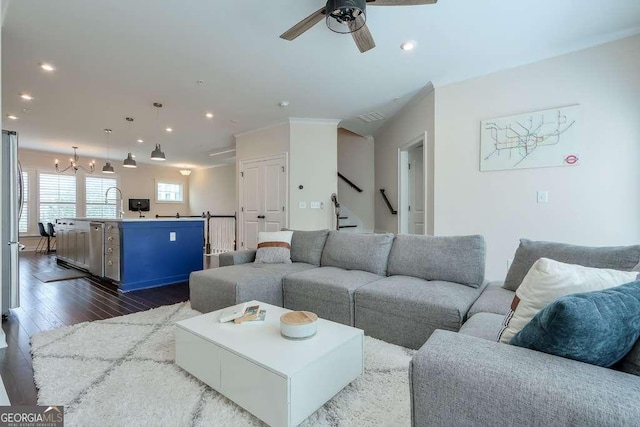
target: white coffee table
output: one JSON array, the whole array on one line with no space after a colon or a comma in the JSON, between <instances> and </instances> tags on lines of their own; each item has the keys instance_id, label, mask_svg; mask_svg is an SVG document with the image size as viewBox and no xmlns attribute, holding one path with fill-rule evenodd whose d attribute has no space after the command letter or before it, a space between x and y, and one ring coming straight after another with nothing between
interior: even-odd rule
<instances>
[{"instance_id":1,"label":"white coffee table","mask_svg":"<svg viewBox=\"0 0 640 427\"><path fill-rule=\"evenodd\" d=\"M361 374L364 368L363 351L364 334L362 330L319 318L316 336L307 340L293 341L280 336L279 317L290 310L252 300L249 304L258 304L267 311L265 322L249 322L244 324L222 323L218 321L221 310L199 316L176 323L175 336L176 364L268 424L274 426L290 426L299 424Z\"/></svg>"}]
</instances>

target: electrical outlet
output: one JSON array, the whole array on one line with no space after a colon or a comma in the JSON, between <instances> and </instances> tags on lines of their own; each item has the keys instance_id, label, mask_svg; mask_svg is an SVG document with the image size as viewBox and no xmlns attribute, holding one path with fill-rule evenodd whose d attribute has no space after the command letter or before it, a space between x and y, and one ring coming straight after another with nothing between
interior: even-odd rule
<instances>
[{"instance_id":1,"label":"electrical outlet","mask_svg":"<svg viewBox=\"0 0 640 427\"><path fill-rule=\"evenodd\" d=\"M321 207L321 202L315 201L311 201L310 204L310 208L313 209L320 209Z\"/></svg>"},{"instance_id":2,"label":"electrical outlet","mask_svg":"<svg viewBox=\"0 0 640 427\"><path fill-rule=\"evenodd\" d=\"M176 232L170 232L170 241L176 241Z\"/></svg>"},{"instance_id":3,"label":"electrical outlet","mask_svg":"<svg viewBox=\"0 0 640 427\"><path fill-rule=\"evenodd\" d=\"M306 209L307 207L307 202L305 201L300 201L299 204L299 209Z\"/></svg>"}]
</instances>

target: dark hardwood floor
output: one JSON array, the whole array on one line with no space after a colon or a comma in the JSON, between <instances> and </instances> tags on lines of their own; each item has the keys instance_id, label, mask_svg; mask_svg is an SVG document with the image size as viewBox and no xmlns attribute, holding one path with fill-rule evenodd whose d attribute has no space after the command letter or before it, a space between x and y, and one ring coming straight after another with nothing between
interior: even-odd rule
<instances>
[{"instance_id":1,"label":"dark hardwood floor","mask_svg":"<svg viewBox=\"0 0 640 427\"><path fill-rule=\"evenodd\" d=\"M101 283L89 278L43 283L33 276L34 273L63 269L56 262L55 255L44 255L29 253L20 253L20 307L12 310L10 315L2 321L2 327L6 335L8 348L0 350L0 373L12 405L36 405L37 391L33 381L33 372L30 351L30 337L39 332L78 323L115 317L188 300L189 292L187 283L133 292L125 294L119 293L114 285Z\"/></svg>"}]
</instances>

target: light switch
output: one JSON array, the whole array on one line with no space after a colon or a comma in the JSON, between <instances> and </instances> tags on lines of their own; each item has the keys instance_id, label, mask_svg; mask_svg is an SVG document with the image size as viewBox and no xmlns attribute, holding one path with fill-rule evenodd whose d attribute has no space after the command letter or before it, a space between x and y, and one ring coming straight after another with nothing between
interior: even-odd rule
<instances>
[{"instance_id":1,"label":"light switch","mask_svg":"<svg viewBox=\"0 0 640 427\"><path fill-rule=\"evenodd\" d=\"M537 190L537 203L548 203L548 191L539 190L538 192Z\"/></svg>"},{"instance_id":2,"label":"light switch","mask_svg":"<svg viewBox=\"0 0 640 427\"><path fill-rule=\"evenodd\" d=\"M317 201L311 201L310 204L310 208L313 209L320 209L321 207L321 202Z\"/></svg>"},{"instance_id":3,"label":"light switch","mask_svg":"<svg viewBox=\"0 0 640 427\"><path fill-rule=\"evenodd\" d=\"M170 232L170 241L176 241L176 232Z\"/></svg>"},{"instance_id":4,"label":"light switch","mask_svg":"<svg viewBox=\"0 0 640 427\"><path fill-rule=\"evenodd\" d=\"M299 209L306 209L307 207L307 202L305 201L300 201L299 204Z\"/></svg>"}]
</instances>

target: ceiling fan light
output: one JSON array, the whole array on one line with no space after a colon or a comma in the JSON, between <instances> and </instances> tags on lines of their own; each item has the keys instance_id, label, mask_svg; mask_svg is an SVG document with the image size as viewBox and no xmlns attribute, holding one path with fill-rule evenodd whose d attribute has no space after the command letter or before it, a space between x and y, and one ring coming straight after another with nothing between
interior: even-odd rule
<instances>
[{"instance_id":1,"label":"ceiling fan light","mask_svg":"<svg viewBox=\"0 0 640 427\"><path fill-rule=\"evenodd\" d=\"M166 159L165 153L161 150L161 148L160 144L156 144L155 149L152 151L151 156L151 160L160 161L165 161Z\"/></svg>"},{"instance_id":2,"label":"ceiling fan light","mask_svg":"<svg viewBox=\"0 0 640 427\"><path fill-rule=\"evenodd\" d=\"M132 154L133 153L128 153L127 158L124 159L123 163L123 167L128 168L137 168L137 162L133 159Z\"/></svg>"},{"instance_id":3,"label":"ceiling fan light","mask_svg":"<svg viewBox=\"0 0 640 427\"><path fill-rule=\"evenodd\" d=\"M365 25L366 21L366 0L328 0L326 7L326 23L329 29L335 32L345 34L351 33L357 31Z\"/></svg>"}]
</instances>

